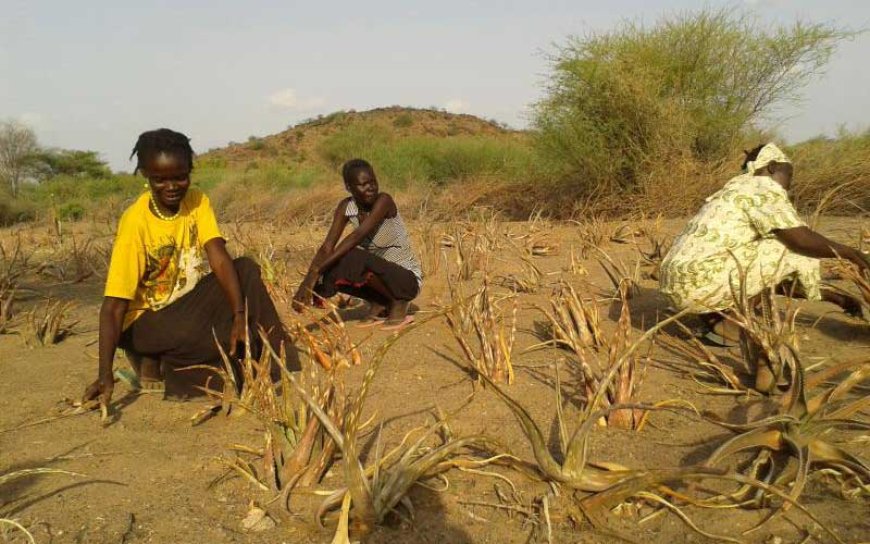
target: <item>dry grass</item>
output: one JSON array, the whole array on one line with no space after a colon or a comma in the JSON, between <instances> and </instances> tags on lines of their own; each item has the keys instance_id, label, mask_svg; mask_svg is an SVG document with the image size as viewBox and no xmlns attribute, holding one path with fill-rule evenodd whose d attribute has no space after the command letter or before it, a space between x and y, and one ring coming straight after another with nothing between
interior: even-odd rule
<instances>
[{"instance_id":1,"label":"dry grass","mask_svg":"<svg viewBox=\"0 0 870 544\"><path fill-rule=\"evenodd\" d=\"M865 316L870 316L870 277L866 274L862 273L854 264L843 261L838 261L834 266L834 271L843 279L850 283L858 293L858 297L856 299L863 308ZM837 291L847 296L854 298L854 294L848 290L838 287L832 287Z\"/></svg>"},{"instance_id":2,"label":"dry grass","mask_svg":"<svg viewBox=\"0 0 870 544\"><path fill-rule=\"evenodd\" d=\"M74 328L79 321L71 321L69 315L75 305L69 301L54 300L48 299L42 307L36 307L30 311L27 321L28 331L28 338L33 338L40 346L55 345L74 333Z\"/></svg>"},{"instance_id":3,"label":"dry grass","mask_svg":"<svg viewBox=\"0 0 870 544\"><path fill-rule=\"evenodd\" d=\"M337 421L323 410L317 401L292 377L288 375L299 393L322 424L342 454L345 487L331 494L319 508L316 519L320 521L325 513L341 505L342 512L335 542L349 542L348 531L349 526L362 537L383 521L387 515L402 506L412 513L408 491L418 482L461 465L479 466L488 462L466 458L461 452L470 447L486 448L491 442L483 437L454 438L446 422L440 419L420 432L410 431L398 446L386 452L379 433L372 462L366 469L360 456L359 432L363 425L361 418L363 407L372 383L387 351L408 328L402 333L395 334L382 344L374 356L360 386L350 402L346 419ZM440 440L433 446L427 446L427 442L436 437L440 431ZM419 435L411 440L413 434Z\"/></svg>"},{"instance_id":4,"label":"dry grass","mask_svg":"<svg viewBox=\"0 0 870 544\"><path fill-rule=\"evenodd\" d=\"M562 280L557 289L549 298L550 308L540 308L547 318L549 329L546 333L554 344L576 354L590 348L598 348L604 345L604 339L600 324L600 315L598 307L594 300L581 297L570 283Z\"/></svg>"},{"instance_id":5,"label":"dry grass","mask_svg":"<svg viewBox=\"0 0 870 544\"><path fill-rule=\"evenodd\" d=\"M7 244L0 240L0 334L6 334L9 330L13 316L13 303L22 277L29 268L30 254L23 252L21 236L17 236L14 241Z\"/></svg>"},{"instance_id":6,"label":"dry grass","mask_svg":"<svg viewBox=\"0 0 870 544\"><path fill-rule=\"evenodd\" d=\"M445 257L442 243L445 239L442 229L438 227L434 222L423 222L414 232L414 247L420 256L420 263L422 272L424 277L431 277L437 275L441 269L442 263Z\"/></svg>"},{"instance_id":7,"label":"dry grass","mask_svg":"<svg viewBox=\"0 0 870 544\"><path fill-rule=\"evenodd\" d=\"M13 317L13 304L15 297L17 285L0 285L0 334L5 334L9 332L9 328Z\"/></svg>"},{"instance_id":8,"label":"dry grass","mask_svg":"<svg viewBox=\"0 0 870 544\"><path fill-rule=\"evenodd\" d=\"M301 322L295 322L291 328L297 341L306 352L311 360L315 361L326 371L360 365L361 361L361 355L358 346L350 338L345 324L337 312L337 308L328 301L323 302L329 306L329 311L314 323L305 324ZM315 327L316 333L310 331Z\"/></svg>"},{"instance_id":9,"label":"dry grass","mask_svg":"<svg viewBox=\"0 0 870 544\"><path fill-rule=\"evenodd\" d=\"M544 285L544 274L531 258L525 255L520 255L518 258L521 268L521 272L514 274L508 274L504 276L498 276L496 279L500 285L516 293L534 293Z\"/></svg>"},{"instance_id":10,"label":"dry grass","mask_svg":"<svg viewBox=\"0 0 870 544\"><path fill-rule=\"evenodd\" d=\"M730 394L748 392L733 368L722 362L716 354L695 337L691 330L681 323L676 321L676 325L682 329L685 338L674 336L662 331L655 340L658 344L698 367L702 376L694 375L695 381L712 392Z\"/></svg>"},{"instance_id":11,"label":"dry grass","mask_svg":"<svg viewBox=\"0 0 870 544\"><path fill-rule=\"evenodd\" d=\"M807 399L803 369L799 357L789 361L793 376L789 390L778 412L765 418L740 425L719 423L739 434L720 445L706 461L707 466L716 466L728 458L747 450L755 450L755 458L749 466L750 477L768 482L786 492L792 501L797 501L805 488L811 469L820 467L837 475L844 487L844 493L851 495L870 494L870 465L831 442L826 435L835 429L870 429L870 423L855 416L868 406L868 397L849 398L850 391L870 376L870 364L864 363L839 384L812 399ZM769 496L745 486L736 492L716 499L722 504L760 507L767 503ZM787 462L782 463L782 456L787 457ZM765 521L773 517L775 510Z\"/></svg>"},{"instance_id":12,"label":"dry grass","mask_svg":"<svg viewBox=\"0 0 870 544\"><path fill-rule=\"evenodd\" d=\"M464 360L477 373L484 376L497 383L512 383L514 378L513 363L513 349L517 324L517 302L514 296L505 297L500 300L493 294L488 278L484 277L482 286L471 295L467 297L461 283L449 282L451 301L444 314L447 324L460 347ZM502 307L509 301L509 308Z\"/></svg>"},{"instance_id":13,"label":"dry grass","mask_svg":"<svg viewBox=\"0 0 870 544\"><path fill-rule=\"evenodd\" d=\"M552 223L543 217L543 213L539 210L530 215L527 221L523 222L520 232L515 232L508 230L505 234L507 238L516 249L523 255L527 257L538 257L559 255L560 249L560 243L554 239Z\"/></svg>"},{"instance_id":14,"label":"dry grass","mask_svg":"<svg viewBox=\"0 0 870 544\"><path fill-rule=\"evenodd\" d=\"M43 276L51 278L61 283L79 283L91 277L104 277L107 271L111 253L111 247L106 241L98 241L94 238L88 237L83 241L74 235L56 237L51 247L51 253L41 260L37 266L35 272Z\"/></svg>"},{"instance_id":15,"label":"dry grass","mask_svg":"<svg viewBox=\"0 0 870 544\"><path fill-rule=\"evenodd\" d=\"M293 329L298 332L304 330L310 337L308 356L302 358L303 370L296 378L287 369L287 355L273 352L264 333L260 333L264 348L259 360L252 358L250 338L246 339L245 355L236 363L223 353L224 368L214 371L221 377L224 386L222 391L214 391L207 387L205 391L217 399L217 403L195 415L192 422L199 423L222 410L228 415L237 407L236 413L247 412L254 415L263 427L264 444L259 448L238 445L232 446L237 455L225 462L230 469L265 492L270 492L281 498L281 504L288 508L290 495L295 489L312 487L318 484L334 461L336 446L319 419L308 405L305 399L315 403L317 409L336 425L343 425L348 404L341 372L358 353L355 346L350 347L352 351L342 351L346 338L343 325L333 310L328 320L294 323ZM305 392L305 397L295 393L297 388ZM321 346L333 346L324 353ZM314 330L309 333L306 326Z\"/></svg>"},{"instance_id":16,"label":"dry grass","mask_svg":"<svg viewBox=\"0 0 870 544\"><path fill-rule=\"evenodd\" d=\"M738 264L740 283L738 290L733 293L734 303L732 311L724 315L727 319L737 325L740 331L740 347L742 356L754 378L754 389L764 394L774 394L786 378L784 371L797 365L798 349L798 336L794 325L799 310L790 302L783 313L778 308L775 295L772 290L768 289L754 297L749 297L745 287L746 272Z\"/></svg>"},{"instance_id":17,"label":"dry grass","mask_svg":"<svg viewBox=\"0 0 870 544\"><path fill-rule=\"evenodd\" d=\"M629 265L620 259L615 259L603 250L599 250L600 257L598 258L598 262L612 284L614 296L623 296L621 289L625 288L624 296L631 298L638 294L641 277L641 259L635 260L634 265Z\"/></svg>"},{"instance_id":18,"label":"dry grass","mask_svg":"<svg viewBox=\"0 0 870 544\"><path fill-rule=\"evenodd\" d=\"M249 401L242 405L259 420L264 429L264 444L260 450L236 446L237 456L228 462L230 468L265 491L277 494L282 498L282 505L288 507L291 493L298 488L309 488L318 484L334 461L336 446L319 420L308 407L302 397L296 394L284 357L267 351L263 358L280 371L280 381L272 383L272 372L261 373L263 386L255 388ZM336 371L325 371L320 361L308 359L297 383L316 404L318 409L338 425L342 425L348 405L341 373ZM237 453L258 456L260 469ZM336 362L331 368L337 369L341 366Z\"/></svg>"},{"instance_id":19,"label":"dry grass","mask_svg":"<svg viewBox=\"0 0 870 544\"><path fill-rule=\"evenodd\" d=\"M590 219L583 221L571 220L576 225L582 245L579 249L579 255L581 259L587 259L593 251L597 251L601 249L612 236L614 231L613 228L602 216L592 215Z\"/></svg>"},{"instance_id":20,"label":"dry grass","mask_svg":"<svg viewBox=\"0 0 870 544\"><path fill-rule=\"evenodd\" d=\"M469 221L454 224L449 231L441 239L441 246L445 248L452 248L455 267L455 277L460 281L471 280L475 273L480 272L486 273L488 268L490 255L503 247L505 239L496 215L488 215L482 210L482 218L478 221Z\"/></svg>"},{"instance_id":21,"label":"dry grass","mask_svg":"<svg viewBox=\"0 0 870 544\"><path fill-rule=\"evenodd\" d=\"M636 403L636 398L644 372L646 359L633 355L626 357L626 353L635 351L636 347L633 341L627 283L623 283L619 290L621 302L620 315L613 333L607 336L601 327L599 311L594 300L582 298L571 285L563 282L556 294L550 298L550 309L540 308L547 319L548 333L551 342L571 353L571 366L580 379L584 392L584 403L590 403L593 398L601 397L601 407L608 409L618 406ZM639 409L614 409L601 418L598 424L627 429L636 429L641 425L644 411ZM618 364L615 377L609 377Z\"/></svg>"},{"instance_id":22,"label":"dry grass","mask_svg":"<svg viewBox=\"0 0 870 544\"><path fill-rule=\"evenodd\" d=\"M574 369L582 380L587 403L592 403L594 398L601 398L600 408L609 409L622 405L635 403L648 358L635 355L635 344L638 340L633 340L628 290L628 285L624 282L619 289L621 301L620 315L613 333L608 336L603 333L594 321L587 320L587 327L598 328L588 335L592 341L584 345L582 341L572 345L571 350L574 356L571 360ZM625 429L636 429L640 426L644 412L640 409L615 409L609 412L600 420L599 424ZM613 379L608 377L615 371Z\"/></svg>"}]
</instances>

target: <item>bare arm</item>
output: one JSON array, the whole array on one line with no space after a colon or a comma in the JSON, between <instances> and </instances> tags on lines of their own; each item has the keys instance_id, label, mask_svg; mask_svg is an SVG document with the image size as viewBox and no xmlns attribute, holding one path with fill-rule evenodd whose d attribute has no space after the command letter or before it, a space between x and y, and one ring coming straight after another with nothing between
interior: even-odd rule
<instances>
[{"instance_id":1,"label":"bare arm","mask_svg":"<svg viewBox=\"0 0 870 544\"><path fill-rule=\"evenodd\" d=\"M219 283L234 313L234 318L229 341L229 355L235 355L237 343L243 340L245 335L245 307L243 295L241 291L238 274L233 263L232 259L226 249L226 242L221 238L213 238L204 245L209 264Z\"/></svg>"},{"instance_id":2,"label":"bare arm","mask_svg":"<svg viewBox=\"0 0 870 544\"><path fill-rule=\"evenodd\" d=\"M99 366L97 380L86 388L83 401L89 401L98 398L107 406L112 396L114 382L113 373L113 362L122 331L123 320L129 305L129 300L113 297L104 297L99 316L99 329L98 352Z\"/></svg>"},{"instance_id":3,"label":"bare arm","mask_svg":"<svg viewBox=\"0 0 870 544\"><path fill-rule=\"evenodd\" d=\"M332 223L325 239L314 256L307 272L294 297L296 303L306 303L310 302L310 295L315 283L320 275L323 261L332 254L347 224L348 220L345 214L347 200L342 200L335 209ZM298 304L293 305L299 309Z\"/></svg>"},{"instance_id":4,"label":"bare arm","mask_svg":"<svg viewBox=\"0 0 870 544\"><path fill-rule=\"evenodd\" d=\"M360 224L360 226L343 239L334 250L319 263L320 270L327 269L332 266L367 237L373 233L380 226L384 219L395 215L396 211L396 206L391 196L385 193L381 193L378 197L373 206L371 211Z\"/></svg>"},{"instance_id":5,"label":"bare arm","mask_svg":"<svg viewBox=\"0 0 870 544\"><path fill-rule=\"evenodd\" d=\"M774 233L778 240L790 250L798 254L815 258L832 258L839 257L853 262L863 270L868 268L867 261L860 252L855 249L833 241L805 226L787 229L775 230Z\"/></svg>"},{"instance_id":6,"label":"bare arm","mask_svg":"<svg viewBox=\"0 0 870 544\"><path fill-rule=\"evenodd\" d=\"M332 225L326 239L313 259L310 267L294 298L298 310L298 304L309 301L310 294L317 279L323 271L328 269L336 263L365 238L375 231L385 218L396 214L396 206L391 196L385 193L381 193L373 206L371 211L356 229L339 242L340 237L348 221L345 213L347 201L343 200L336 209Z\"/></svg>"}]
</instances>

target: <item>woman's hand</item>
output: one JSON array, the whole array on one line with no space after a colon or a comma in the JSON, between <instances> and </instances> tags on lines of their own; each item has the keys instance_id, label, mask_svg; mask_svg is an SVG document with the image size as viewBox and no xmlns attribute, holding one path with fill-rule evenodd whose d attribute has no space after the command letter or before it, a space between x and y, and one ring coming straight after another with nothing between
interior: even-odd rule
<instances>
[{"instance_id":1,"label":"woman's hand","mask_svg":"<svg viewBox=\"0 0 870 544\"><path fill-rule=\"evenodd\" d=\"M234 358L237 354L237 345L245 341L247 329L247 325L244 312L236 312L234 318L230 334L230 339L229 356Z\"/></svg>"},{"instance_id":2,"label":"woman's hand","mask_svg":"<svg viewBox=\"0 0 870 544\"><path fill-rule=\"evenodd\" d=\"M312 302L312 290L313 286L306 276L306 278L297 290L292 302L292 307L296 312L300 312L304 311L305 307L310 306Z\"/></svg>"},{"instance_id":3,"label":"woman's hand","mask_svg":"<svg viewBox=\"0 0 870 544\"><path fill-rule=\"evenodd\" d=\"M111 375L107 377L98 379L86 388L82 400L82 404L98 399L101 405L108 407L112 397L114 385L114 379Z\"/></svg>"}]
</instances>

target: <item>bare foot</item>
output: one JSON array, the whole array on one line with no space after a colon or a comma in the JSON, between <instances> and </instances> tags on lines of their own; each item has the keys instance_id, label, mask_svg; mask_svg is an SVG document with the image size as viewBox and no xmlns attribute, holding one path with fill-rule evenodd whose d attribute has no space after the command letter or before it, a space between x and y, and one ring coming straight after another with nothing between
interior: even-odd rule
<instances>
[{"instance_id":1,"label":"bare foot","mask_svg":"<svg viewBox=\"0 0 870 544\"><path fill-rule=\"evenodd\" d=\"M400 330L413 323L415 319L413 315L406 315L403 319L397 322L392 322L389 320L385 321L385 325L381 327L381 330L386 331L396 331Z\"/></svg>"},{"instance_id":2,"label":"bare foot","mask_svg":"<svg viewBox=\"0 0 870 544\"><path fill-rule=\"evenodd\" d=\"M397 330L413 322L414 318L407 314L410 303L409 301L395 301L389 309L389 313L387 319L384 323L382 330Z\"/></svg>"},{"instance_id":3,"label":"bare foot","mask_svg":"<svg viewBox=\"0 0 870 544\"><path fill-rule=\"evenodd\" d=\"M407 314L410 303L409 301L401 301L397 300L392 303L389 309L387 319L387 324L391 323L394 324L403 321Z\"/></svg>"},{"instance_id":4,"label":"bare foot","mask_svg":"<svg viewBox=\"0 0 870 544\"><path fill-rule=\"evenodd\" d=\"M387 317L387 308L383 305L375 303L370 303L370 310L367 316L358 323L356 327L363 328L371 327L383 323Z\"/></svg>"}]
</instances>

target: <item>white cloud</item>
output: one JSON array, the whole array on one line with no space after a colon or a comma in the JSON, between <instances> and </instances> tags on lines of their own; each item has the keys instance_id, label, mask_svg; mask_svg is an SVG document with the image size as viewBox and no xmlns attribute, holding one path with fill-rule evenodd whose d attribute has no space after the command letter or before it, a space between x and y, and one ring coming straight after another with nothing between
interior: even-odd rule
<instances>
[{"instance_id":1,"label":"white cloud","mask_svg":"<svg viewBox=\"0 0 870 544\"><path fill-rule=\"evenodd\" d=\"M457 98L448 100L443 107L448 111L454 113L460 113L465 112L469 109L469 104L465 100Z\"/></svg>"},{"instance_id":2,"label":"white cloud","mask_svg":"<svg viewBox=\"0 0 870 544\"><path fill-rule=\"evenodd\" d=\"M290 88L285 88L271 94L268 99L271 105L284 109L298 111L308 111L323 107L326 103L325 99L321 97L312 97L304 99L300 99L294 89Z\"/></svg>"}]
</instances>

